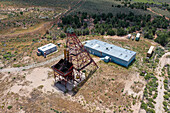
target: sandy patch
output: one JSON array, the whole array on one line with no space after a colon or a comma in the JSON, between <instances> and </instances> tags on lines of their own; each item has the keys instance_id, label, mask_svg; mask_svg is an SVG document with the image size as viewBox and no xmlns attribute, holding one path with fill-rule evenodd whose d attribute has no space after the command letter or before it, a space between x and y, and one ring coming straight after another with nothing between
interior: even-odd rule
<instances>
[{"instance_id":1,"label":"sandy patch","mask_svg":"<svg viewBox=\"0 0 170 113\"><path fill-rule=\"evenodd\" d=\"M96 63L100 61L101 59L98 57L96 57L92 59L96 62L94 63Z\"/></svg>"},{"instance_id":2,"label":"sandy patch","mask_svg":"<svg viewBox=\"0 0 170 113\"><path fill-rule=\"evenodd\" d=\"M35 88L39 87L40 85L43 86L42 91L45 92L54 90L55 89L51 86L54 84L54 79L52 78L48 78L48 72L52 71L51 69L47 68L37 68L35 69L31 72L31 73L26 76L26 80L30 81L31 83L30 87Z\"/></svg>"},{"instance_id":3,"label":"sandy patch","mask_svg":"<svg viewBox=\"0 0 170 113\"><path fill-rule=\"evenodd\" d=\"M0 67L4 67L4 65L0 60Z\"/></svg>"},{"instance_id":4,"label":"sandy patch","mask_svg":"<svg viewBox=\"0 0 170 113\"><path fill-rule=\"evenodd\" d=\"M133 97L136 97L136 95L138 99L138 97L142 98L144 88L145 87L141 87L139 92L137 93L133 91L132 86L136 85L133 83L135 82L139 82L143 84L144 84L143 86L145 86L145 84L145 83L141 77L140 77L139 73L132 73L133 75L131 79L129 80L124 80L125 84L124 92L122 93L127 93L129 95L133 95ZM134 105L132 105L132 109L134 112L132 113L138 113L138 112L140 109L141 103L137 101L138 102Z\"/></svg>"},{"instance_id":5,"label":"sandy patch","mask_svg":"<svg viewBox=\"0 0 170 113\"><path fill-rule=\"evenodd\" d=\"M131 87L134 83L134 80L136 82L140 81L138 82L144 83L140 77L139 73L134 73L131 79L129 80L131 81L127 80L129 81L125 81L125 84L124 93L127 93L129 95L138 96L142 96L143 92L142 90L137 93L134 92Z\"/></svg>"},{"instance_id":6,"label":"sandy patch","mask_svg":"<svg viewBox=\"0 0 170 113\"><path fill-rule=\"evenodd\" d=\"M24 63L34 62L33 61L33 59L31 57L27 56L23 58L22 61Z\"/></svg>"},{"instance_id":7,"label":"sandy patch","mask_svg":"<svg viewBox=\"0 0 170 113\"><path fill-rule=\"evenodd\" d=\"M140 105L141 105L139 101L137 104L136 102L136 104L132 106L132 110L135 111L132 113L139 113ZM141 111L140 113L142 113ZM145 111L144 113L146 113Z\"/></svg>"},{"instance_id":8,"label":"sandy patch","mask_svg":"<svg viewBox=\"0 0 170 113\"><path fill-rule=\"evenodd\" d=\"M24 60L28 60L32 57L27 56L22 59Z\"/></svg>"},{"instance_id":9,"label":"sandy patch","mask_svg":"<svg viewBox=\"0 0 170 113\"><path fill-rule=\"evenodd\" d=\"M103 37L107 39L108 38L109 38L121 40L128 40L126 37L128 36L121 36L123 37L118 36L114 35L116 36L105 36Z\"/></svg>"},{"instance_id":10,"label":"sandy patch","mask_svg":"<svg viewBox=\"0 0 170 113\"><path fill-rule=\"evenodd\" d=\"M155 111L158 113L163 112L164 111L163 106L163 104L162 104L164 100L164 96L163 98L164 92L165 90L163 86L164 86L164 82L163 84L164 78L159 76L160 74L161 76L162 68L165 66L163 65L170 64L170 58L166 58L167 55L170 55L170 52L168 52L166 53L160 58L158 68L157 66L156 73L157 71L157 76L156 76L158 79L158 85L159 83L158 88L158 95L155 101L156 101L155 107Z\"/></svg>"},{"instance_id":11,"label":"sandy patch","mask_svg":"<svg viewBox=\"0 0 170 113\"><path fill-rule=\"evenodd\" d=\"M20 83L14 84L10 89L11 92L17 93L21 96L29 96L29 94L35 89L33 88L38 88L38 86L40 90L41 88L43 92L46 93L49 91L50 92L59 91L57 90L53 87L54 83L54 78L52 77L49 78L48 75L49 72L52 71L51 69L47 68L40 67L42 68L36 68L31 71L29 71L25 78L26 80Z\"/></svg>"},{"instance_id":12,"label":"sandy patch","mask_svg":"<svg viewBox=\"0 0 170 113\"><path fill-rule=\"evenodd\" d=\"M18 113L24 113L26 112L21 109Z\"/></svg>"}]
</instances>

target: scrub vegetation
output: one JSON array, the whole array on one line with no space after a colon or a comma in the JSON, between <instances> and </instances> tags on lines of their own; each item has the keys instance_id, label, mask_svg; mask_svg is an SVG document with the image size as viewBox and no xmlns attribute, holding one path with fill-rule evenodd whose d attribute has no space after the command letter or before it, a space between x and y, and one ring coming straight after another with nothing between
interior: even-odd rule
<instances>
[{"instance_id":1,"label":"scrub vegetation","mask_svg":"<svg viewBox=\"0 0 170 113\"><path fill-rule=\"evenodd\" d=\"M144 36L144 38L153 39L155 38L155 35L159 36L154 40L164 46L170 41L170 31L166 30L169 29L169 21L165 19L166 18L160 16L156 17L152 17L151 15L135 15L134 13L130 12L129 14L121 13L117 13L115 17L112 13L104 14L106 13L103 13L98 15L96 14L91 14L91 15L84 12L82 13L80 12L75 15L71 15L63 17L62 19L62 23L57 24L66 32L66 29L69 27L76 29L75 32L78 36L81 35L97 34L101 35L105 35L105 34L113 36L114 35L123 36L129 34L127 33L132 33L138 31L138 32L142 32Z\"/></svg>"},{"instance_id":2,"label":"scrub vegetation","mask_svg":"<svg viewBox=\"0 0 170 113\"><path fill-rule=\"evenodd\" d=\"M165 112L168 112L169 92L168 85L170 69L169 65L164 66L161 70L160 76L156 73L160 59L164 55L166 51L170 50L170 42L169 20L167 19L169 12L169 0L164 0L161 2L157 0L87 0L1 0L0 3L0 87L0 112L10 112L14 113L18 112L47 113L53 112L60 113L68 112L84 113L91 112L96 113L100 112L119 113L132 113L140 110L144 110L147 112L156 112L157 97L159 97L159 85L161 77L166 78L161 81L165 90L161 104L163 107ZM72 27L77 35L81 42L94 39L100 40L124 48L131 50L136 52L136 58L128 68L123 67L112 62L106 63L96 56L91 55L99 67L87 80L73 89L71 93L67 90L64 92L55 86L55 81L53 78L53 73L51 66L63 57L64 49L66 46L66 32L68 27ZM49 55L45 58L42 56L37 56L37 48L49 43L57 45L58 51ZM147 52L151 45L155 46L155 51L150 59L146 58ZM131 38L127 39L127 34L131 34L135 37L137 33L141 33L140 41L136 41ZM150 9L158 9L162 13L166 12L165 16L151 12Z\"/></svg>"}]
</instances>

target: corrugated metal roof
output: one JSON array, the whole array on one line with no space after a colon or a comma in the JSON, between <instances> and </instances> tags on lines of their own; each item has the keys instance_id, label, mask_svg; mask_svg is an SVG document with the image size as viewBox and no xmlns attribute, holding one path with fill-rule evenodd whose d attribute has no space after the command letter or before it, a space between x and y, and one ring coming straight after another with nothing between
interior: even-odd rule
<instances>
[{"instance_id":1,"label":"corrugated metal roof","mask_svg":"<svg viewBox=\"0 0 170 113\"><path fill-rule=\"evenodd\" d=\"M150 54L151 54L154 48L154 46L151 46L147 53Z\"/></svg>"},{"instance_id":2,"label":"corrugated metal roof","mask_svg":"<svg viewBox=\"0 0 170 113\"><path fill-rule=\"evenodd\" d=\"M140 37L140 33L137 33L136 37Z\"/></svg>"},{"instance_id":3,"label":"corrugated metal roof","mask_svg":"<svg viewBox=\"0 0 170 113\"><path fill-rule=\"evenodd\" d=\"M108 43L97 40L90 40L85 42L87 43L83 46L88 47L94 49L101 52L109 55L112 56L116 57L123 60L128 61L136 54L136 52L129 50L116 46L112 44L108 44Z\"/></svg>"},{"instance_id":4,"label":"corrugated metal roof","mask_svg":"<svg viewBox=\"0 0 170 113\"><path fill-rule=\"evenodd\" d=\"M38 48L40 50L44 52L52 48L56 47L56 45L51 43L48 44Z\"/></svg>"},{"instance_id":5,"label":"corrugated metal roof","mask_svg":"<svg viewBox=\"0 0 170 113\"><path fill-rule=\"evenodd\" d=\"M129 34L128 33L128 37L131 37L133 35Z\"/></svg>"}]
</instances>

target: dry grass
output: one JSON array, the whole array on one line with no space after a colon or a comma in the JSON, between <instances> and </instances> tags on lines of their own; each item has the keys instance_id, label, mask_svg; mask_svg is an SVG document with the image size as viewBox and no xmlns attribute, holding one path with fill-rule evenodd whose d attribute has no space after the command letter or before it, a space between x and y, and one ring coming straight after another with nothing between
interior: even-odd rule
<instances>
[{"instance_id":1,"label":"dry grass","mask_svg":"<svg viewBox=\"0 0 170 113\"><path fill-rule=\"evenodd\" d=\"M138 73L139 70L144 68L147 66L143 62L143 57L145 57L146 53L152 43L142 38L139 42L128 40L124 40L108 38L106 39L102 38L102 36L89 36L88 39L98 39L110 43L138 52L137 53L136 61L128 68L125 68L119 65L112 63L105 63L102 61L98 61L97 63L100 68L94 73L80 89L75 96L72 97L58 93L49 92L47 93L43 93L41 88L35 90L31 93L31 97L22 97L17 94L9 93L7 97L4 97L2 93L0 99L3 100L0 104L0 106L4 106L2 110L0 107L0 111L10 111L6 109L8 105L13 105L11 111L16 112L21 110L20 107L23 106L22 110L28 112L51 112L51 108L59 111L74 112L105 112L103 111L110 112L117 111L124 113L128 112L132 112L132 109L134 98L136 103L140 102L141 96L134 97L123 92L126 84L132 82L134 89L134 93L137 93L142 90L143 84L139 82L135 84L136 86L134 87L134 81L130 78L134 78L134 72ZM24 56L29 56L37 62L41 62L50 58L55 57L62 53L63 53L63 46L59 48L59 52L55 54L44 59L43 57L37 57L35 53L38 47L45 44L51 42L46 40L41 40L41 43L37 42L32 45L32 42L28 40L28 41L20 43L21 42L9 42L10 48L15 45L20 46L18 49L18 53L19 53L26 48L30 49L25 52ZM18 75L11 73L12 76L6 77L5 81L1 81L0 85L3 85L4 87L0 89L0 91L5 92L6 90L17 82L26 80L20 74ZM59 40L53 43L57 44L59 42L64 44L64 40ZM86 37L80 37L81 41L83 41L87 39ZM51 77L54 73L50 72L47 75ZM45 67L49 67L53 64L50 64ZM18 60L16 61L22 63L22 62ZM26 70L21 73L27 72ZM13 80L14 75L16 78ZM27 47L24 45L30 45ZM18 101L15 99L18 98Z\"/></svg>"}]
</instances>

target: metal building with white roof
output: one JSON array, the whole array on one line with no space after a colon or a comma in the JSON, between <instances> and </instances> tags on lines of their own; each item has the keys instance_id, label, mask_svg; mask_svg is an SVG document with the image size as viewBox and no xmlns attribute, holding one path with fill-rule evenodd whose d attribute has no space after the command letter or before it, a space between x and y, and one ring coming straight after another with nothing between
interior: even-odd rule
<instances>
[{"instance_id":1,"label":"metal building with white roof","mask_svg":"<svg viewBox=\"0 0 170 113\"><path fill-rule=\"evenodd\" d=\"M47 55L56 51L57 51L57 46L54 44L50 43L48 44L38 48L38 52L36 53L41 53L45 58L46 56Z\"/></svg>"},{"instance_id":2,"label":"metal building with white roof","mask_svg":"<svg viewBox=\"0 0 170 113\"><path fill-rule=\"evenodd\" d=\"M154 50L154 46L151 46L147 53L147 57L151 57Z\"/></svg>"},{"instance_id":3,"label":"metal building with white roof","mask_svg":"<svg viewBox=\"0 0 170 113\"><path fill-rule=\"evenodd\" d=\"M90 53L97 56L102 57L102 58L107 56L110 57L110 61L113 62L117 63L118 64L123 66L128 67L130 63L134 60L136 56L136 52L129 50L116 46L115 45L104 42L97 40L89 40L88 42L87 40L84 46L87 50Z\"/></svg>"}]
</instances>

